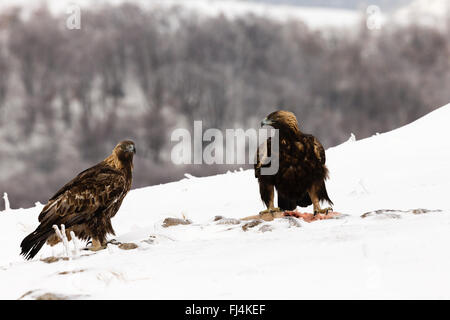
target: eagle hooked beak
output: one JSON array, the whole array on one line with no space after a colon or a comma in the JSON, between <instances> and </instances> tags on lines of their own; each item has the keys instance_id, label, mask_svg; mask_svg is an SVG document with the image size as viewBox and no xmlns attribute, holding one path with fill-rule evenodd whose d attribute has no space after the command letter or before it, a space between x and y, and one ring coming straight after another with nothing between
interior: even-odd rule
<instances>
[{"instance_id":1,"label":"eagle hooked beak","mask_svg":"<svg viewBox=\"0 0 450 320\"><path fill-rule=\"evenodd\" d=\"M261 121L261 127L265 125L272 125L273 123L274 122L266 118L265 119Z\"/></svg>"}]
</instances>

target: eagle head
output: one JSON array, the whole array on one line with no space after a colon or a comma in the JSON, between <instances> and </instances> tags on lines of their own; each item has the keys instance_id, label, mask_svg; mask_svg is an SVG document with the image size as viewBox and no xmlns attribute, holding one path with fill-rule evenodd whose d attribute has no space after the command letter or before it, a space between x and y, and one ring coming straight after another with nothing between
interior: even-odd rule
<instances>
[{"instance_id":1,"label":"eagle head","mask_svg":"<svg viewBox=\"0 0 450 320\"><path fill-rule=\"evenodd\" d=\"M126 140L119 142L116 146L113 151L113 155L114 155L121 161L132 161L133 157L136 153L136 149L135 144L133 141L129 140Z\"/></svg>"},{"instance_id":2,"label":"eagle head","mask_svg":"<svg viewBox=\"0 0 450 320\"><path fill-rule=\"evenodd\" d=\"M272 126L276 129L292 131L299 131L297 118L292 112L283 110L279 110L269 114L265 119L261 121L261 126L268 125Z\"/></svg>"}]
</instances>

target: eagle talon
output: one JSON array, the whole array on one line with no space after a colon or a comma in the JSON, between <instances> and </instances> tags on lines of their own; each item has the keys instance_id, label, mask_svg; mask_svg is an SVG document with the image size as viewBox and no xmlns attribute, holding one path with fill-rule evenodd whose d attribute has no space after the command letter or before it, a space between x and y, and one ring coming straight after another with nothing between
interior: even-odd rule
<instances>
[{"instance_id":1,"label":"eagle talon","mask_svg":"<svg viewBox=\"0 0 450 320\"><path fill-rule=\"evenodd\" d=\"M267 214L272 214L273 216L273 214L278 212L282 212L284 211L277 207L275 208L267 208L267 209L262 211L259 213L260 215Z\"/></svg>"},{"instance_id":2,"label":"eagle talon","mask_svg":"<svg viewBox=\"0 0 450 320\"><path fill-rule=\"evenodd\" d=\"M101 246L88 246L82 249L82 250L87 251L94 251L94 252L102 250L107 248L106 244Z\"/></svg>"},{"instance_id":3,"label":"eagle talon","mask_svg":"<svg viewBox=\"0 0 450 320\"><path fill-rule=\"evenodd\" d=\"M94 251L94 252L99 251L105 249L106 249L107 246L103 245L105 246L94 247L90 247L86 248L87 250Z\"/></svg>"},{"instance_id":4,"label":"eagle talon","mask_svg":"<svg viewBox=\"0 0 450 320\"><path fill-rule=\"evenodd\" d=\"M107 244L118 245L123 244L115 239L113 239L109 241L108 240Z\"/></svg>"},{"instance_id":5,"label":"eagle talon","mask_svg":"<svg viewBox=\"0 0 450 320\"><path fill-rule=\"evenodd\" d=\"M98 239L93 239L92 241L92 245L89 247L84 248L84 250L95 251L99 251L107 248L107 242L106 244L102 241L96 240Z\"/></svg>"},{"instance_id":6,"label":"eagle talon","mask_svg":"<svg viewBox=\"0 0 450 320\"><path fill-rule=\"evenodd\" d=\"M331 207L327 207L329 208L322 209L318 209L314 210L314 214L312 215L316 216L318 214L323 214L328 215L329 212L333 210Z\"/></svg>"},{"instance_id":7,"label":"eagle talon","mask_svg":"<svg viewBox=\"0 0 450 320\"><path fill-rule=\"evenodd\" d=\"M92 240L88 240L86 244L86 247L82 248L82 250L89 251L92 246Z\"/></svg>"}]
</instances>

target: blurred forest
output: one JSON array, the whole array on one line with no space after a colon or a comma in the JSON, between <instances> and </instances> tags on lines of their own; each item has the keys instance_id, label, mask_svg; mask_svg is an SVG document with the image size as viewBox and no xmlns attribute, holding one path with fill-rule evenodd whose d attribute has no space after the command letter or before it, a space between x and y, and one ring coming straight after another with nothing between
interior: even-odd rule
<instances>
[{"instance_id":1,"label":"blurred forest","mask_svg":"<svg viewBox=\"0 0 450 320\"><path fill-rule=\"evenodd\" d=\"M13 208L32 206L37 201L44 203L62 185L81 171L106 157L118 141L128 137L136 141L137 151L133 188L178 180L187 172L199 177L238 168L204 165L176 166L170 162L171 131L181 127L190 128L195 120L203 120L203 128L257 128L261 119L276 108L292 110L297 116L303 131L315 134L327 148L346 141L352 132L360 139L404 125L450 101L450 31L415 25L402 26L388 25L377 31L368 31L362 18L360 26L351 31L333 30L313 31L300 21L278 22L251 15L232 19L186 15L179 9L146 11L135 5L106 6L99 10L82 10L80 31L66 28L66 15L54 16L45 7L24 18L19 9L2 12L0 23L0 196L7 192Z\"/></svg>"}]
</instances>

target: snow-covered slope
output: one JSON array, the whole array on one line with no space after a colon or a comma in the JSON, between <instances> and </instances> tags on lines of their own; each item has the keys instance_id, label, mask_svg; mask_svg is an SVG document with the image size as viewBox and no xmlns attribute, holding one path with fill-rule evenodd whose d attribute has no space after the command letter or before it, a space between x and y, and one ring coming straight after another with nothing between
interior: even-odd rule
<instances>
[{"instance_id":1,"label":"snow-covered slope","mask_svg":"<svg viewBox=\"0 0 450 320\"><path fill-rule=\"evenodd\" d=\"M450 236L450 206L447 201L450 184L450 143L447 126L450 119L450 104L402 128L359 141L352 139L341 145L327 150L327 161L331 174L327 185L336 210L348 215L341 218L308 223L298 220L300 227L295 226L292 220L278 219L244 231L241 224L224 224L213 219L217 215L238 218L255 214L264 208L259 197L257 184L252 171L243 171L203 178L190 177L177 182L134 190L128 195L113 222L118 241L136 243L138 248L124 251L115 245L94 254L84 251L78 256L50 263L39 260L51 256L64 257L64 250L61 244L54 247L45 246L33 261L25 261L18 255L20 241L37 226L37 217L42 205L27 209L11 210L0 213L0 298L17 299L32 299L48 293L67 298L82 298L209 299L387 298L450 298L450 254L448 247ZM193 224L163 228L162 223L166 217L188 218ZM361 217L363 213L382 209L393 209L402 211L374 213ZM420 214L405 211L419 208L436 211Z\"/></svg>"},{"instance_id":2,"label":"snow-covered slope","mask_svg":"<svg viewBox=\"0 0 450 320\"><path fill-rule=\"evenodd\" d=\"M328 8L303 7L288 5L279 5L264 3L259 3L237 0L152 0L148 1L144 0L96 0L95 3L90 0L36 0L32 2L25 0L3 0L0 4L0 11L13 5L21 6L29 10L37 8L45 2L53 13L65 13L69 6L75 4L79 5L81 9L86 8L91 8L106 4L116 5L124 3L133 3L149 9L161 8L166 9L175 8L205 16L211 16L224 15L231 18L252 14L281 21L295 19L299 19L306 23L310 28L335 27L344 27L353 26L360 21L361 16L359 12L352 10Z\"/></svg>"},{"instance_id":3,"label":"snow-covered slope","mask_svg":"<svg viewBox=\"0 0 450 320\"><path fill-rule=\"evenodd\" d=\"M439 27L446 28L450 17L450 2L447 0L414 0L409 4L397 10L396 11L393 16L394 21L407 24L416 23L422 24L431 27Z\"/></svg>"}]
</instances>

